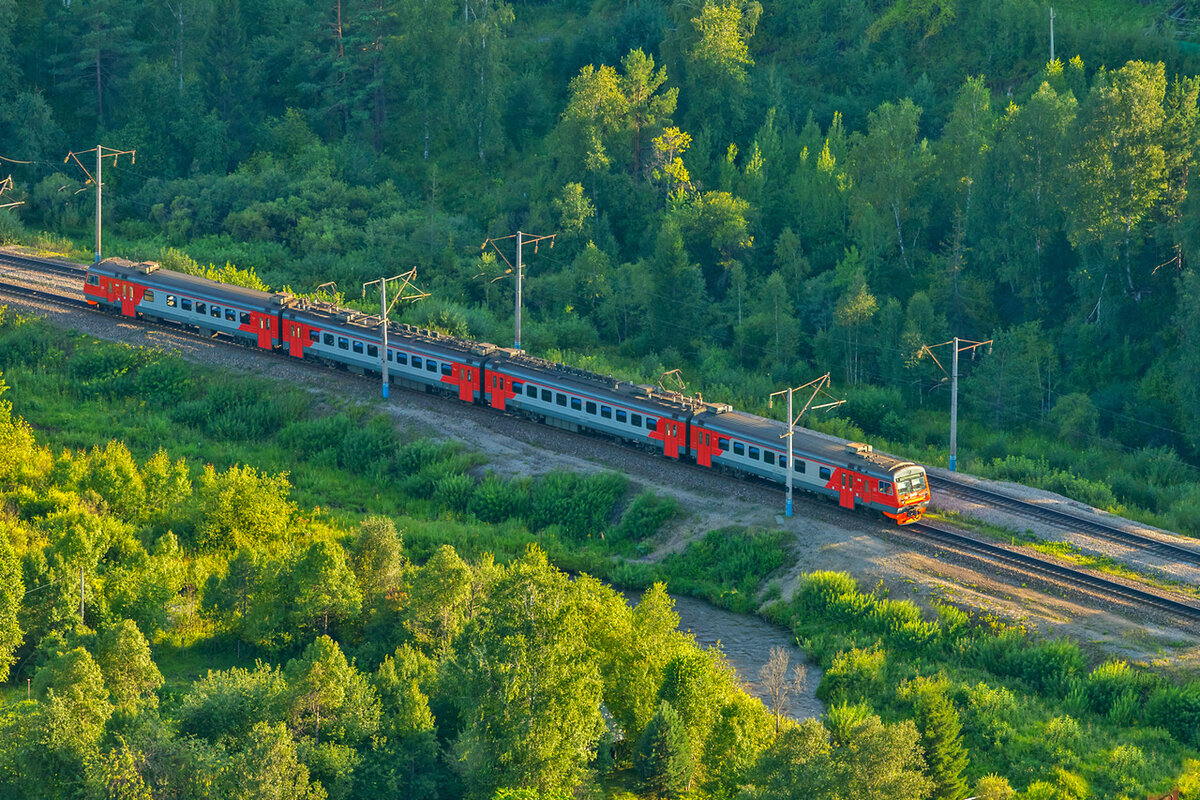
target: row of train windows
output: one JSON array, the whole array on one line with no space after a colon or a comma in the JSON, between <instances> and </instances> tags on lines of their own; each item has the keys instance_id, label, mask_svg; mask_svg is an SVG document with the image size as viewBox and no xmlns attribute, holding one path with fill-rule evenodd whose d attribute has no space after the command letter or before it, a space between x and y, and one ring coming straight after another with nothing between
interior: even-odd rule
<instances>
[{"instance_id":1,"label":"row of train windows","mask_svg":"<svg viewBox=\"0 0 1200 800\"><path fill-rule=\"evenodd\" d=\"M599 405L591 401L585 401L577 397L569 397L565 394L542 388L540 392L541 401L564 407L570 406L572 410L585 412L590 415L598 415L605 419L613 419L617 422L640 428L644 423L646 430L656 430L658 419L620 409L615 409L607 405ZM514 381L512 385L514 393L519 394L523 392L528 398L535 399L539 398L539 389L536 385L527 385Z\"/></svg>"},{"instance_id":2,"label":"row of train windows","mask_svg":"<svg viewBox=\"0 0 1200 800\"><path fill-rule=\"evenodd\" d=\"M193 312L198 315L206 315L210 317L243 324L251 324L251 316L249 312L235 310L214 305L209 306L206 302L194 301L189 298L178 298L172 294L166 294L165 299L167 307L172 308L179 307L182 311ZM147 290L144 297L145 302L155 302L155 294L153 290Z\"/></svg>"},{"instance_id":3,"label":"row of train windows","mask_svg":"<svg viewBox=\"0 0 1200 800\"><path fill-rule=\"evenodd\" d=\"M424 368L427 372L435 373L439 372L439 362L432 359L424 359L414 355L411 359L412 368L418 370ZM388 355L388 360L405 366L410 365L410 360L408 354L389 350ZM452 364L443 362L440 366L440 374L448 376L452 374ZM368 346L368 352L375 350L374 346ZM378 355L373 351L371 355Z\"/></svg>"},{"instance_id":4,"label":"row of train windows","mask_svg":"<svg viewBox=\"0 0 1200 800\"><path fill-rule=\"evenodd\" d=\"M732 445L734 455L741 456L747 456L753 460L762 460L767 464L774 465L777 459L780 468L787 469L787 456L783 455L776 456L775 452L768 450L762 450L754 446L747 447L744 443L734 441ZM793 463L793 471L800 474L806 473L806 462L798 459ZM729 451L729 439L720 439L718 443L719 449L723 451ZM821 468L822 474L829 471L825 468ZM822 475L826 480L828 475Z\"/></svg>"}]
</instances>

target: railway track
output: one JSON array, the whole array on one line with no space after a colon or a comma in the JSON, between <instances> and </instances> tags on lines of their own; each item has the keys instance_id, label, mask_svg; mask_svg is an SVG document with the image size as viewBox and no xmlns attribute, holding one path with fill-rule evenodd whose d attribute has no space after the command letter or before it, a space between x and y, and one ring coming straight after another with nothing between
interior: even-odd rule
<instances>
[{"instance_id":1,"label":"railway track","mask_svg":"<svg viewBox=\"0 0 1200 800\"><path fill-rule=\"evenodd\" d=\"M926 541L983 556L988 561L1113 599L1137 606L1165 612L1177 618L1200 622L1200 607L1167 595L1142 589L1082 570L969 536L963 533L925 522L909 525L902 530Z\"/></svg>"},{"instance_id":2,"label":"railway track","mask_svg":"<svg viewBox=\"0 0 1200 800\"><path fill-rule=\"evenodd\" d=\"M1090 535L1178 562L1200 565L1200 550L1164 541L1095 520L1083 518L1061 510L1047 507L951 479L930 475L929 480L932 489L997 508L1010 510L1025 518L1035 519L1061 528Z\"/></svg>"},{"instance_id":3,"label":"railway track","mask_svg":"<svg viewBox=\"0 0 1200 800\"><path fill-rule=\"evenodd\" d=\"M1117 600L1136 608L1161 612L1181 620L1200 621L1200 607L1166 595L1142 589L1023 552L975 538L963 533L924 522L896 529L900 533L924 542L946 547L1013 570L1113 600ZM0 294L32 299L66 308L108 316L105 312L91 306L84 299L66 296L61 293L0 281ZM970 491L976 499L1010 508L1019 503L1022 513L1031 513L1025 504L1011 498L942 479L936 479L942 491L952 491L960 495ZM52 272L62 275L82 276L86 269L31 258L0 254L0 263ZM138 319L139 323L152 328L161 328L186 337L211 342L212 338L176 325ZM1095 523L1097 527L1114 536L1123 534L1133 538L1122 541L1141 541L1147 548L1155 544L1169 549L1159 552L1170 552L1174 546ZM1065 519L1056 523L1078 525L1093 523L1059 512ZM1185 548L1178 548L1192 557L1200 561L1200 555ZM297 362L290 357L275 354L290 363ZM812 498L814 504L825 505L817 498ZM339 374L358 377L340 370ZM1032 506L1037 511L1048 511Z\"/></svg>"},{"instance_id":4,"label":"railway track","mask_svg":"<svg viewBox=\"0 0 1200 800\"><path fill-rule=\"evenodd\" d=\"M81 281L87 267L49 259L25 256L4 252L0 252L0 265L40 271L68 277L78 277Z\"/></svg>"}]
</instances>

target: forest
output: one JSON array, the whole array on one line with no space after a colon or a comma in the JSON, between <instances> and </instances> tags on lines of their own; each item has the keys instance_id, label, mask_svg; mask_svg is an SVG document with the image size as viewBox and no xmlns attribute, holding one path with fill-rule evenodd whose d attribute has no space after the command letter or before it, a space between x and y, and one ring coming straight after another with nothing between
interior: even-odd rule
<instances>
[{"instance_id":1,"label":"forest","mask_svg":"<svg viewBox=\"0 0 1200 800\"><path fill-rule=\"evenodd\" d=\"M647 384L679 367L693 392L765 415L768 394L830 371L845 406L806 423L935 465L947 464L948 382L925 350L955 337L994 343L963 362L959 468L1043 487L1188 534L1200 535L1200 351L1199 198L1189 191L1200 138L1200 3L1067 0L1056 6L1052 60L1049 7L1027 0L562 0L163 0L0 0L0 168L1 242L92 260L95 148L132 152L103 160L104 252L306 292L332 280L345 303L378 303L360 285L415 267L429 298L402 308L403 320L504 345L513 339L513 232L556 237L523 252L526 350ZM50 798L651 797L1133 798L1173 786L1200 797L1200 684L943 605L926 611L833 573L802 576L789 603L768 580L790 545L773 531L719 530L657 564L643 559L680 510L615 475L509 479L490 473L478 454L398 433L360 408L312 412L308 399L249 381L219 382L176 359L67 335L9 311L0 321L0 496L0 672L0 794ZM719 656L678 633L664 585L787 625L822 670L826 718L793 724L742 692ZM650 589L632 610L607 584Z\"/></svg>"}]
</instances>

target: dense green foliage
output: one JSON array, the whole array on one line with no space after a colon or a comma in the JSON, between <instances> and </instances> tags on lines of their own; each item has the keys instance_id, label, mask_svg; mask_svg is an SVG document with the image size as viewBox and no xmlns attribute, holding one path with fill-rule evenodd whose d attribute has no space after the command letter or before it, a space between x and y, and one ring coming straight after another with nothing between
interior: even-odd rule
<instances>
[{"instance_id":1,"label":"dense green foliage","mask_svg":"<svg viewBox=\"0 0 1200 800\"><path fill-rule=\"evenodd\" d=\"M403 312L413 322L507 344L512 292L503 261L478 243L519 229L558 234L555 249L529 250L524 343L532 351L646 381L683 366L693 389L754 411L778 387L830 371L851 401L843 412L859 431L938 464L946 458L944 375L920 349L956 336L996 341L963 371L963 465L1003 473L1009 456L1032 458L1026 479L1189 532L1200 532L1197 405L1196 200L1189 186L1200 137L1196 45L1186 38L1194 3L1083 1L1057 13L1059 60L1050 63L1046 9L1031 1L965 2L735 0L607 2L340 0L336 3L224 0L153 4L118 1L4 3L0 6L0 156L11 159L18 209L0 212L0 241L89 242L92 193L80 193L95 155L63 165L65 152L101 143L138 152L105 162L107 250L226 278L245 266L244 279L307 291L333 279L350 298L385 265L417 265L432 298ZM229 414L217 404L213 427L269 426L266 416ZM118 391L122 381L101 378L96 391Z\"/></svg>"}]
</instances>

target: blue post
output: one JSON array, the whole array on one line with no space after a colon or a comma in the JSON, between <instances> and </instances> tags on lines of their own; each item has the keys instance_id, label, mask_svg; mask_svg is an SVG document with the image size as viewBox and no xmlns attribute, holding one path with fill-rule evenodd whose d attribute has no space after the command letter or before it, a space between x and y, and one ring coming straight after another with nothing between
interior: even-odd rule
<instances>
[{"instance_id":1,"label":"blue post","mask_svg":"<svg viewBox=\"0 0 1200 800\"><path fill-rule=\"evenodd\" d=\"M786 499L786 517L791 518L793 514L793 508L792 504L793 502L791 498Z\"/></svg>"},{"instance_id":2,"label":"blue post","mask_svg":"<svg viewBox=\"0 0 1200 800\"><path fill-rule=\"evenodd\" d=\"M949 470L953 472L956 471L956 456L953 454L949 456Z\"/></svg>"},{"instance_id":3,"label":"blue post","mask_svg":"<svg viewBox=\"0 0 1200 800\"><path fill-rule=\"evenodd\" d=\"M382 395L383 399L388 399L389 395L389 388L387 384L382 385Z\"/></svg>"}]
</instances>

